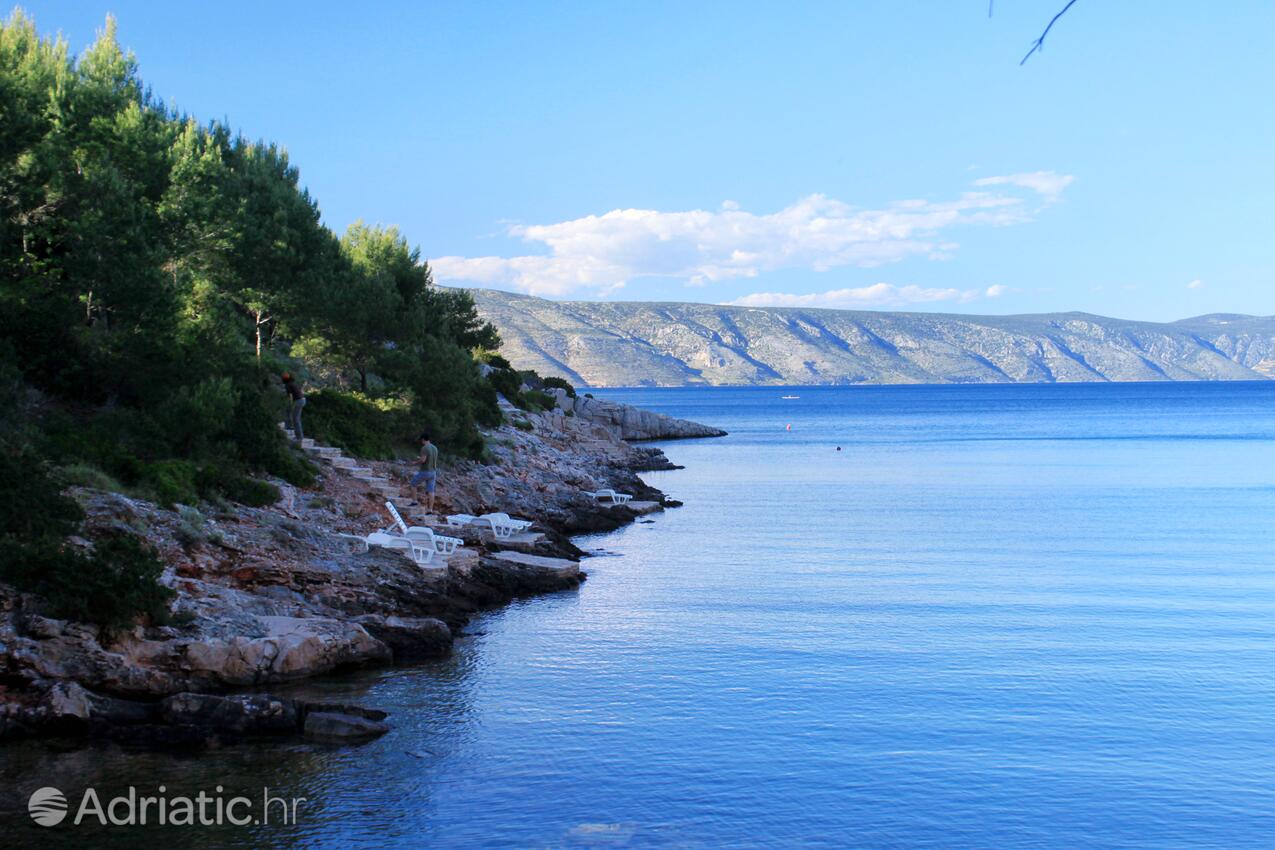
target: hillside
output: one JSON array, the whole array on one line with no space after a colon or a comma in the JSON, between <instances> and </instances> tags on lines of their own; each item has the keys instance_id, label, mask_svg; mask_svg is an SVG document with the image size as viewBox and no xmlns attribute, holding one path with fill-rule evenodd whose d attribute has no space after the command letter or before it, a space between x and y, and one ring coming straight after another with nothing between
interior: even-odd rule
<instances>
[{"instance_id":1,"label":"hillside","mask_svg":"<svg viewBox=\"0 0 1275 850\"><path fill-rule=\"evenodd\" d=\"M1275 379L1275 318L1217 314L1170 323L1127 321L1081 313L993 316L791 308L752 308L689 303L605 302L559 302L492 290L471 290L481 317L495 325L504 341L502 352L516 367L561 376L577 384L594 386L903 383L961 383Z\"/></svg>"}]
</instances>

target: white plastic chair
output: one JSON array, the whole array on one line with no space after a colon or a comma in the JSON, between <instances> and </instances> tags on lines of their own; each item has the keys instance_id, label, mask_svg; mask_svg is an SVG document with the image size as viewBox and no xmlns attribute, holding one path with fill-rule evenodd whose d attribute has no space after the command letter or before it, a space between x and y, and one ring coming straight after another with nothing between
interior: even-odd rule
<instances>
[{"instance_id":1,"label":"white plastic chair","mask_svg":"<svg viewBox=\"0 0 1275 850\"><path fill-rule=\"evenodd\" d=\"M401 515L392 502L386 501L385 506L396 524L390 528L397 528L400 534L395 536L391 530L382 533L392 537L409 540L415 545L421 545L429 548L432 557L433 552L446 556L452 554L457 547L463 542L460 538L438 535L430 528L422 526L407 526Z\"/></svg>"},{"instance_id":2,"label":"white plastic chair","mask_svg":"<svg viewBox=\"0 0 1275 850\"><path fill-rule=\"evenodd\" d=\"M614 504L624 504L628 502L633 498L631 494L619 493L612 489L603 489L598 491L586 491L585 495L600 501L603 500L609 500Z\"/></svg>"},{"instance_id":3,"label":"white plastic chair","mask_svg":"<svg viewBox=\"0 0 1275 850\"><path fill-rule=\"evenodd\" d=\"M484 525L490 528L497 539L506 539L531 527L533 523L530 521L514 519L504 513L489 513L479 516L464 514L449 515L447 519L448 525L452 527L463 527L467 525Z\"/></svg>"}]
</instances>

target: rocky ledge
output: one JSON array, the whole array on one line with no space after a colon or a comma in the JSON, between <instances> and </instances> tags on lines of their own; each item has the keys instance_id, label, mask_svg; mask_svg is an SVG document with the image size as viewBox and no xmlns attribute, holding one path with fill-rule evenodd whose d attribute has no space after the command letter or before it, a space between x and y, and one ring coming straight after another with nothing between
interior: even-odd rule
<instances>
[{"instance_id":1,"label":"rocky ledge","mask_svg":"<svg viewBox=\"0 0 1275 850\"><path fill-rule=\"evenodd\" d=\"M595 398L588 395L569 396L564 389L551 388L546 391L555 396L558 408L587 421L613 439L633 441L696 438L726 436L726 431L688 420L680 419L629 405Z\"/></svg>"},{"instance_id":2,"label":"rocky ledge","mask_svg":"<svg viewBox=\"0 0 1275 850\"><path fill-rule=\"evenodd\" d=\"M570 534L614 529L640 515L678 504L641 482L638 471L671 467L659 449L628 445L611 426L559 410L513 414L511 423L489 431L487 463L460 462L440 473L437 515L421 513L402 484L413 471L410 463L368 462L374 477L323 464L318 485L305 491L275 480L284 497L270 509L203 505L168 509L120 494L81 488L72 490L88 516L74 544L89 546L96 537L124 529L141 534L158 550L167 566L162 580L176 591L167 623L142 623L115 633L46 616L40 600L0 584L0 739L26 735L79 735L166 746L195 746L259 737L304 736L315 740L357 742L386 732L385 713L368 708L293 700L262 691L274 684L362 666L409 663L446 654L472 616L522 596L572 590L587 578ZM392 499L417 523L463 538L464 545L446 559L422 568L397 551L363 547L357 537L389 526L385 500ZM447 528L446 514L501 511L534 521L531 531L502 541L474 527ZM610 507L583 494L607 487L634 494L634 502Z\"/></svg>"}]
</instances>

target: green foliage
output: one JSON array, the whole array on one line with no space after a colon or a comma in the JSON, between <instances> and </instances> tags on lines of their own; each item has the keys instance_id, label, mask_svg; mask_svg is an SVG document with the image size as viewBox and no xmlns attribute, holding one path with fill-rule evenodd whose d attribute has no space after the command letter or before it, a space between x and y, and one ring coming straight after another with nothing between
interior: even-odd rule
<instances>
[{"instance_id":1,"label":"green foliage","mask_svg":"<svg viewBox=\"0 0 1275 850\"><path fill-rule=\"evenodd\" d=\"M508 370L513 368L508 360L493 350L479 347L473 351L473 356L476 362L488 365L495 369L503 369Z\"/></svg>"},{"instance_id":2,"label":"green foliage","mask_svg":"<svg viewBox=\"0 0 1275 850\"><path fill-rule=\"evenodd\" d=\"M278 502L281 497L279 489L268 482L261 481L247 476L238 476L233 478L223 487L223 491L232 500L251 507L263 507Z\"/></svg>"},{"instance_id":3,"label":"green foliage","mask_svg":"<svg viewBox=\"0 0 1275 850\"><path fill-rule=\"evenodd\" d=\"M487 379L491 386L513 404L518 405L521 395L522 377L520 373L508 368L495 368L488 374Z\"/></svg>"},{"instance_id":4,"label":"green foliage","mask_svg":"<svg viewBox=\"0 0 1275 850\"><path fill-rule=\"evenodd\" d=\"M275 366L301 366L338 392L357 385L384 421L373 425L356 416L350 446L372 444L382 456L402 434L430 426L447 449L468 454L482 451L475 424L500 421L492 389L479 378L469 351L499 346L494 328L480 320L467 292L435 288L428 267L397 229L355 225L340 240L321 223L317 204L301 185L299 172L279 145L239 138L223 123L201 124L162 105L138 78L136 58L120 49L112 18L93 45L76 60L61 41L41 39L31 21L17 11L0 27L0 422L8 428L29 388L49 401L37 441L54 460L82 472L89 466L171 503L219 493L258 505L274 495L268 486L244 476L265 471L300 487L314 483L314 467L287 444L276 426L285 407Z\"/></svg>"},{"instance_id":5,"label":"green foliage","mask_svg":"<svg viewBox=\"0 0 1275 850\"><path fill-rule=\"evenodd\" d=\"M542 385L546 388L556 388L563 389L569 398L577 398L576 389L568 382L564 379L556 376L550 376L542 379Z\"/></svg>"},{"instance_id":6,"label":"green foliage","mask_svg":"<svg viewBox=\"0 0 1275 850\"><path fill-rule=\"evenodd\" d=\"M305 429L323 442L338 446L355 457L386 460L397 455L396 449L410 453L415 443L415 437L422 429L412 418L409 404L399 401L373 399L361 393L326 389L308 396L305 412Z\"/></svg>"},{"instance_id":7,"label":"green foliage","mask_svg":"<svg viewBox=\"0 0 1275 850\"><path fill-rule=\"evenodd\" d=\"M75 502L61 494L59 485L49 476L43 463L30 449L11 446L0 443L0 540L9 539L19 542L34 543L48 541L58 542L74 531L83 514Z\"/></svg>"},{"instance_id":8,"label":"green foliage","mask_svg":"<svg viewBox=\"0 0 1275 850\"><path fill-rule=\"evenodd\" d=\"M238 465L213 462L208 462L197 471L196 482L200 493L209 497L218 495L252 507L262 507L277 502L281 497L280 491L273 485L244 475Z\"/></svg>"},{"instance_id":9,"label":"green foliage","mask_svg":"<svg viewBox=\"0 0 1275 850\"><path fill-rule=\"evenodd\" d=\"M174 591L158 583L164 566L152 549L134 536L119 535L98 541L90 554L63 547L23 545L7 541L0 544L0 578L23 591L37 594L46 601L48 613L55 617L96 624L109 629L127 627L141 614L159 622L164 619Z\"/></svg>"},{"instance_id":10,"label":"green foliage","mask_svg":"<svg viewBox=\"0 0 1275 850\"><path fill-rule=\"evenodd\" d=\"M57 477L60 482L69 486L75 485L98 490L113 492L119 491L122 485L113 477L94 466L82 463L74 463L59 469Z\"/></svg>"},{"instance_id":11,"label":"green foliage","mask_svg":"<svg viewBox=\"0 0 1275 850\"><path fill-rule=\"evenodd\" d=\"M512 425L516 428L520 430L529 432L534 430L534 426L530 421L523 419L516 419L512 421Z\"/></svg>"},{"instance_id":12,"label":"green foliage","mask_svg":"<svg viewBox=\"0 0 1275 850\"><path fill-rule=\"evenodd\" d=\"M198 490L196 484L197 469L192 462L181 460L165 460L145 465L143 482L153 491L160 503L166 506L177 504L192 504L198 501Z\"/></svg>"},{"instance_id":13,"label":"green foliage","mask_svg":"<svg viewBox=\"0 0 1275 850\"><path fill-rule=\"evenodd\" d=\"M556 406L556 400L553 396L538 390L528 390L522 394L523 405L524 409L534 412L542 410L550 410Z\"/></svg>"},{"instance_id":14,"label":"green foliage","mask_svg":"<svg viewBox=\"0 0 1275 850\"><path fill-rule=\"evenodd\" d=\"M118 536L99 541L90 554L71 549L63 542L84 516L76 503L61 494L58 484L49 476L43 462L28 448L0 443L0 579L23 591L43 596L51 615L115 628L127 625L140 614L162 619L172 591L158 583L163 566L151 550L132 536Z\"/></svg>"}]
</instances>

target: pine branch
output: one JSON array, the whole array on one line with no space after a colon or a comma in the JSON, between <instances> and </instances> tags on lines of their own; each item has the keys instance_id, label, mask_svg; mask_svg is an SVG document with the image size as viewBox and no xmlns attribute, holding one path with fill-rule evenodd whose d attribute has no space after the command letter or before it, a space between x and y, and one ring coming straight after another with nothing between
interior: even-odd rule
<instances>
[{"instance_id":1,"label":"pine branch","mask_svg":"<svg viewBox=\"0 0 1275 850\"><path fill-rule=\"evenodd\" d=\"M1073 6L1076 0L1069 0L1065 6L1052 18L1041 34L1033 43L1030 49L1020 62L1020 67L1035 53L1043 49L1043 42L1056 22Z\"/></svg>"}]
</instances>

